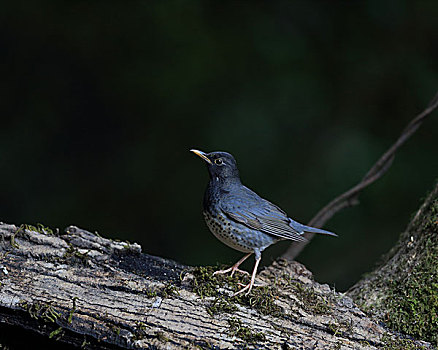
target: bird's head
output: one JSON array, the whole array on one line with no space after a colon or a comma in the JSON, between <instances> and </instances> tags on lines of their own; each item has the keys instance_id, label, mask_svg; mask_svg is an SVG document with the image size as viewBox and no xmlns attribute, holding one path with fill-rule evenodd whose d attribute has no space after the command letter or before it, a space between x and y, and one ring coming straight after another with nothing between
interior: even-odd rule
<instances>
[{"instance_id":1,"label":"bird's head","mask_svg":"<svg viewBox=\"0 0 438 350\"><path fill-rule=\"evenodd\" d=\"M191 152L202 158L206 162L209 173L211 179L224 180L239 179L239 173L237 167L236 161L232 155L226 152L217 152L205 153L198 150L192 149Z\"/></svg>"}]
</instances>

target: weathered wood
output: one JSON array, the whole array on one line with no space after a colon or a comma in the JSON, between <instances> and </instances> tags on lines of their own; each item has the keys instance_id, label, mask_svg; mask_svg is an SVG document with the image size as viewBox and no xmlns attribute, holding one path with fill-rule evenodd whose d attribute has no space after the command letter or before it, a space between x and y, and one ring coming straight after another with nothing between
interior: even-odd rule
<instances>
[{"instance_id":1,"label":"weathered wood","mask_svg":"<svg viewBox=\"0 0 438 350\"><path fill-rule=\"evenodd\" d=\"M197 295L211 282L199 277L208 273L167 260L143 254L140 245L113 241L75 227L69 227L62 233L53 233L41 228L0 224L0 323L26 328L60 341L91 349L132 348L177 349L183 348L228 349L239 347L262 349L375 349L380 348L396 337L360 310L349 297L313 281L312 274L302 265L296 262L276 261L259 275L259 281L273 288L260 287L248 298L230 298L232 282L225 278L215 288L221 293L211 297Z\"/></svg>"}]
</instances>

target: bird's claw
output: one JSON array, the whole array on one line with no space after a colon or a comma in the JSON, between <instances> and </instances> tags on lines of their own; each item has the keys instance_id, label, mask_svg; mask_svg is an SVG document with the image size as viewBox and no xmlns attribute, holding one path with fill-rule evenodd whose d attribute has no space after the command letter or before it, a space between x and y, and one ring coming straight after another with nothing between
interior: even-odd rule
<instances>
[{"instance_id":1,"label":"bird's claw","mask_svg":"<svg viewBox=\"0 0 438 350\"><path fill-rule=\"evenodd\" d=\"M267 283L263 282L262 283L256 282L254 284L253 282L253 287L263 287L267 285ZM240 282L236 283L240 286L244 287L248 286L245 284Z\"/></svg>"},{"instance_id":2,"label":"bird's claw","mask_svg":"<svg viewBox=\"0 0 438 350\"><path fill-rule=\"evenodd\" d=\"M225 274L229 272L231 272L230 276L232 277L236 271L237 272L247 275L251 275L246 271L244 271L237 268L230 267L230 268L223 270L214 271L213 276L219 274Z\"/></svg>"},{"instance_id":3,"label":"bird's claw","mask_svg":"<svg viewBox=\"0 0 438 350\"><path fill-rule=\"evenodd\" d=\"M250 283L245 286L245 287L238 291L233 294L232 297L234 297L246 291L247 290L248 290L245 294L245 296L248 296L250 293L252 288L252 284ZM244 285L240 283L239 283L239 285Z\"/></svg>"},{"instance_id":4,"label":"bird's claw","mask_svg":"<svg viewBox=\"0 0 438 350\"><path fill-rule=\"evenodd\" d=\"M250 273L246 271L238 269L237 267L236 269L235 269L232 271L231 276L233 276L234 272L238 272L245 275L250 276Z\"/></svg>"}]
</instances>

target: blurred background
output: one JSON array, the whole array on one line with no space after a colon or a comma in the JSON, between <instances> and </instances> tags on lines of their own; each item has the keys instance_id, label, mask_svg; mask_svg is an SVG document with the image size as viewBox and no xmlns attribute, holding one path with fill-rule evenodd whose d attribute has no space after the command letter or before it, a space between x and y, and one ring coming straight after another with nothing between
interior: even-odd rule
<instances>
[{"instance_id":1,"label":"blurred background","mask_svg":"<svg viewBox=\"0 0 438 350\"><path fill-rule=\"evenodd\" d=\"M438 90L438 3L433 1L302 1L259 2L221 1L128 1L11 1L3 3L0 15L0 161L0 220L9 223L39 223L61 229L73 224L108 237L139 242L145 252L192 265L233 264L242 254L223 245L208 231L201 214L201 203L208 176L204 163L188 149L230 151L237 159L243 183L286 210L292 218L305 223L329 201L358 182L380 155L394 142L407 123L424 108ZM314 273L317 280L345 291L393 245L437 177L438 112L400 149L388 174L362 193L360 206L344 210L327 223L326 228L339 233L339 238L316 237L298 258ZM289 246L283 241L263 253L263 264L269 264ZM244 263L247 269L252 268L253 260Z\"/></svg>"}]
</instances>

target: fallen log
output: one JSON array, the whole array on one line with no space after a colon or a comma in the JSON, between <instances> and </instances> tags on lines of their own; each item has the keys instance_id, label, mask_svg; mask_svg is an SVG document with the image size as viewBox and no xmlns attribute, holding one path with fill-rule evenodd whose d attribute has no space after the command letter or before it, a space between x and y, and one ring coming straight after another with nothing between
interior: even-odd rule
<instances>
[{"instance_id":1,"label":"fallen log","mask_svg":"<svg viewBox=\"0 0 438 350\"><path fill-rule=\"evenodd\" d=\"M145 348L150 349L230 349L239 348L262 349L381 349L394 343L407 342L428 348L429 344L406 339L393 333L381 323L367 316L349 297L313 280L312 274L301 263L278 260L259 274L258 279L264 286L255 288L249 296L230 297L244 277L212 276L212 267L188 267L176 262L144 254L139 244L111 240L73 226L55 232L43 226L0 224L0 329L28 329L46 339L54 339L62 343L89 349Z\"/></svg>"}]
</instances>

